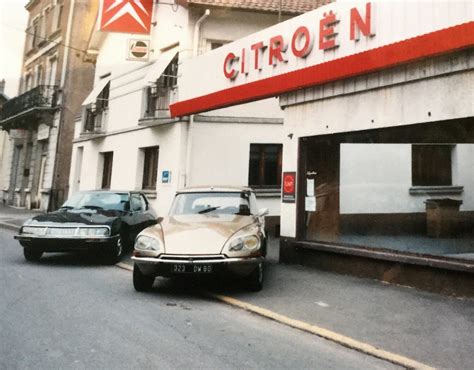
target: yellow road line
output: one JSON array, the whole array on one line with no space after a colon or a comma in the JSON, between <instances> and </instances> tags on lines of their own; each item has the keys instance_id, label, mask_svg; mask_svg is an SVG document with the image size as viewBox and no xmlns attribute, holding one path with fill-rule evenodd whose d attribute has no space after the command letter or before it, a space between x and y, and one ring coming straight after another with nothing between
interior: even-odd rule
<instances>
[{"instance_id":1,"label":"yellow road line","mask_svg":"<svg viewBox=\"0 0 474 370\"><path fill-rule=\"evenodd\" d=\"M241 301L227 296L211 293L206 293L211 297L218 300L233 306L241 308L248 311L273 320L288 326L294 328L313 334L341 345L366 354L404 367L410 369L435 369L430 366L400 355L386 351L371 345L340 334L302 321L296 320L263 308L250 304Z\"/></svg>"},{"instance_id":2,"label":"yellow road line","mask_svg":"<svg viewBox=\"0 0 474 370\"><path fill-rule=\"evenodd\" d=\"M387 351L381 349L374 346L317 326L276 313L267 309L244 302L231 297L213 293L206 292L207 296L225 303L234 306L293 328L301 330L318 336L343 346L409 369L414 369L433 370L434 368L430 366L406 357ZM117 263L116 266L129 271L134 271L130 265L123 263Z\"/></svg>"}]
</instances>

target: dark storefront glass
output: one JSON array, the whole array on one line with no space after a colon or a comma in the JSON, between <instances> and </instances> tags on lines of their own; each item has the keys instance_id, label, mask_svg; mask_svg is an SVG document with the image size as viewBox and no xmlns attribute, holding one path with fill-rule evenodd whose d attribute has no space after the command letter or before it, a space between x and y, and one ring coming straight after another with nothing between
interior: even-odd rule
<instances>
[{"instance_id":1,"label":"dark storefront glass","mask_svg":"<svg viewBox=\"0 0 474 370\"><path fill-rule=\"evenodd\" d=\"M437 256L445 258L474 259L474 132L472 119L418 125L329 136L302 138L301 145L299 208L299 234L303 240L327 243L336 243L360 248L387 249L398 252Z\"/></svg>"}]
</instances>

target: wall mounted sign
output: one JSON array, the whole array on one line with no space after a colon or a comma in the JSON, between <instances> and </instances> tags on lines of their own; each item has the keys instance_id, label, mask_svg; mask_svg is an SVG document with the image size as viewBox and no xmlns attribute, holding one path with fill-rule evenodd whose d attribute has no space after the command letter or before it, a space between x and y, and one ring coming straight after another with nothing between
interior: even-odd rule
<instances>
[{"instance_id":1,"label":"wall mounted sign","mask_svg":"<svg viewBox=\"0 0 474 370\"><path fill-rule=\"evenodd\" d=\"M108 32L134 33L141 34L150 34L153 9L153 0L102 0L101 4L100 21L100 30Z\"/></svg>"},{"instance_id":2,"label":"wall mounted sign","mask_svg":"<svg viewBox=\"0 0 474 370\"><path fill-rule=\"evenodd\" d=\"M434 1L414 0L408 2L377 0L367 2L355 1L336 1L256 33L184 62L181 66L180 91L180 101L171 105L170 110L173 117L197 113L280 95L285 93L365 74L474 46L474 21L472 17L472 0L453 1L443 0Z\"/></svg>"},{"instance_id":3,"label":"wall mounted sign","mask_svg":"<svg viewBox=\"0 0 474 370\"><path fill-rule=\"evenodd\" d=\"M282 185L282 202L287 203L295 203L296 198L295 193L296 195L296 172L284 172L282 178L283 176Z\"/></svg>"},{"instance_id":4,"label":"wall mounted sign","mask_svg":"<svg viewBox=\"0 0 474 370\"><path fill-rule=\"evenodd\" d=\"M136 40L130 39L128 41L127 56L127 60L138 61L145 61L145 62L149 60L149 52L150 48L149 47L150 43L149 40Z\"/></svg>"},{"instance_id":5,"label":"wall mounted sign","mask_svg":"<svg viewBox=\"0 0 474 370\"><path fill-rule=\"evenodd\" d=\"M165 170L166 171L162 171L162 183L171 183L171 171Z\"/></svg>"}]
</instances>

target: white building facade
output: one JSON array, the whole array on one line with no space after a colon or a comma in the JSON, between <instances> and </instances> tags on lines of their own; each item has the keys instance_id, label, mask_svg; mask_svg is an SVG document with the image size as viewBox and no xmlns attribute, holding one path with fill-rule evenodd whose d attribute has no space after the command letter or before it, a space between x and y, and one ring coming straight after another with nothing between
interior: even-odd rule
<instances>
[{"instance_id":1,"label":"white building facade","mask_svg":"<svg viewBox=\"0 0 474 370\"><path fill-rule=\"evenodd\" d=\"M283 114L275 98L233 107L216 110L203 114L171 118L168 106L183 93L180 84L182 62L202 53L214 53L222 45L277 23L279 13L256 8L244 9L227 6L209 7L214 1L189 1L176 4L154 3L152 33L145 36L117 33L94 32L89 43L89 57L96 59L95 89L83 104L83 114L76 124L70 180L70 194L82 190L106 188L123 190L139 189L144 191L160 216L167 213L176 190L186 186L211 185L250 185L258 191L259 205L270 209L270 226L276 225L280 210L280 199L282 152ZM149 59L144 61L127 60L127 45L137 40L149 45ZM298 11L289 9L283 16L286 20Z\"/></svg>"}]
</instances>

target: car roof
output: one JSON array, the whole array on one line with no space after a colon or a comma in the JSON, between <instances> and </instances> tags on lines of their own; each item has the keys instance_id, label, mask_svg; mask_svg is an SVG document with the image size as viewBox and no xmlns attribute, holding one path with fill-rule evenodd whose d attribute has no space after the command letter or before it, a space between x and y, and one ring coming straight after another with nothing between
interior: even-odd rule
<instances>
[{"instance_id":1,"label":"car roof","mask_svg":"<svg viewBox=\"0 0 474 370\"><path fill-rule=\"evenodd\" d=\"M116 190L102 189L99 189L95 190L88 190L78 191L78 193L117 193L121 194L130 193L140 193L140 191L138 190Z\"/></svg>"},{"instance_id":2,"label":"car roof","mask_svg":"<svg viewBox=\"0 0 474 370\"><path fill-rule=\"evenodd\" d=\"M248 187L228 186L221 186L215 185L217 186L200 186L184 188L177 190L177 193L188 193L211 192L242 192L244 191L249 192L253 192L253 189L252 189Z\"/></svg>"}]
</instances>

